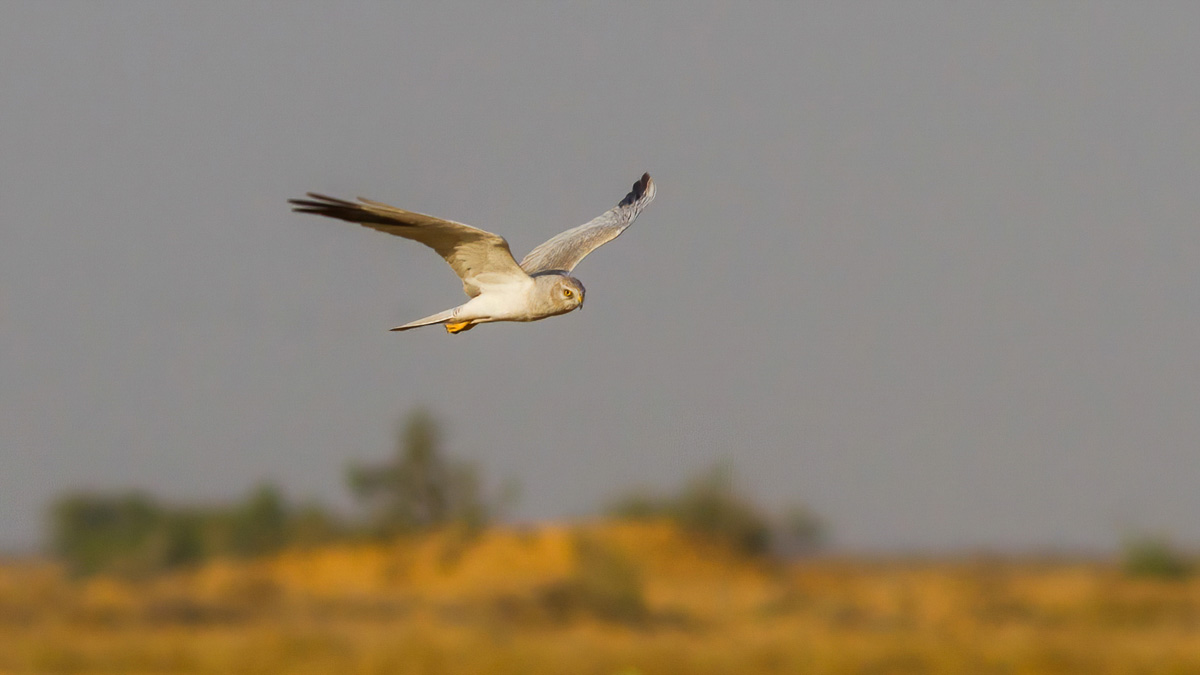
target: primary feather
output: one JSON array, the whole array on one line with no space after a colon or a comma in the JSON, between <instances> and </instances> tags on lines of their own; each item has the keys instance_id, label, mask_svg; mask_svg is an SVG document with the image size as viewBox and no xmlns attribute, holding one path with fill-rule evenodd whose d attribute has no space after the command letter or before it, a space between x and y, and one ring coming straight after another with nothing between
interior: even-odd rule
<instances>
[{"instance_id":1,"label":"primary feather","mask_svg":"<svg viewBox=\"0 0 1200 675\"><path fill-rule=\"evenodd\" d=\"M521 262L520 267L530 274L550 270L569 272L590 253L602 245L614 239L630 226L639 213L654 199L656 188L650 176L647 172L633 186L631 190L618 205L587 223L558 234L532 250Z\"/></svg>"},{"instance_id":2,"label":"primary feather","mask_svg":"<svg viewBox=\"0 0 1200 675\"><path fill-rule=\"evenodd\" d=\"M505 239L500 236L465 224L404 210L360 197L358 202L351 202L314 193L308 193L309 200L289 199L296 212L316 214L357 223L373 229L420 242L433 249L445 260L462 280L465 292L470 297L478 296L484 286L520 281L528 276L517 264Z\"/></svg>"}]
</instances>

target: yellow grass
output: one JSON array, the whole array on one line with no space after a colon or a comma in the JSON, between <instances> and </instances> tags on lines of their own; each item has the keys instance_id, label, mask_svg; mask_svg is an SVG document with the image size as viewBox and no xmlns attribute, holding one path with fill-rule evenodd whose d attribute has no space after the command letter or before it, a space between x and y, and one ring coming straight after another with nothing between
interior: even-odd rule
<instances>
[{"instance_id":1,"label":"yellow grass","mask_svg":"<svg viewBox=\"0 0 1200 675\"><path fill-rule=\"evenodd\" d=\"M463 673L598 675L809 673L1200 673L1200 582L1133 581L1101 563L986 560L928 561L819 560L786 565L745 558L710 542L697 541L664 524L600 524L489 531L474 539L452 531L392 543L297 551L258 561L224 562L135 584L106 577L72 581L47 562L0 565L0 673L337 673L438 674Z\"/></svg>"}]
</instances>

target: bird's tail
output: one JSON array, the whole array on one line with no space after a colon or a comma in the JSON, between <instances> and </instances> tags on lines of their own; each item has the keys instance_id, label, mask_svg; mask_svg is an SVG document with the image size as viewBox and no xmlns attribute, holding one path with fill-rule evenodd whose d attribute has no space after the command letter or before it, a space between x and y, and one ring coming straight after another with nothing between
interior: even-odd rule
<instances>
[{"instance_id":1,"label":"bird's tail","mask_svg":"<svg viewBox=\"0 0 1200 675\"><path fill-rule=\"evenodd\" d=\"M453 319L457 308L452 308L424 318L390 329L392 331L404 331L424 326L447 323Z\"/></svg>"}]
</instances>

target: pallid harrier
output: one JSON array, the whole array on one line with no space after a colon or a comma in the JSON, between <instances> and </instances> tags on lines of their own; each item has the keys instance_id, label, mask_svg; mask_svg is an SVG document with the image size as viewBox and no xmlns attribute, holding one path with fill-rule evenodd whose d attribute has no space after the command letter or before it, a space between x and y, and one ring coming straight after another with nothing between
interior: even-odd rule
<instances>
[{"instance_id":1,"label":"pallid harrier","mask_svg":"<svg viewBox=\"0 0 1200 675\"><path fill-rule=\"evenodd\" d=\"M531 251L518 266L504 237L460 223L403 210L359 197L356 203L312 193L305 199L289 199L296 212L311 213L361 224L367 227L420 242L440 254L462 280L464 291L470 299L461 305L390 330L401 331L428 325L444 324L448 333L456 334L482 323L501 321L533 321L566 313L583 306L585 290L581 282L568 273L591 252L620 235L655 196L655 186L649 174L644 174L618 205L589 222L556 235Z\"/></svg>"}]
</instances>

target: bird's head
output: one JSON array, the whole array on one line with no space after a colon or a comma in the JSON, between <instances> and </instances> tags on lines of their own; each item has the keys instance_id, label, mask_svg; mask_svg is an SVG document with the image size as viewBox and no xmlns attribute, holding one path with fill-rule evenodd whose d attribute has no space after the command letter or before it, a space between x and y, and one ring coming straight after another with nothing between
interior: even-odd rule
<instances>
[{"instance_id":1,"label":"bird's head","mask_svg":"<svg viewBox=\"0 0 1200 675\"><path fill-rule=\"evenodd\" d=\"M554 273L536 276L538 286L542 289L544 299L556 314L565 313L582 307L586 291L582 283L577 279L564 273Z\"/></svg>"}]
</instances>

